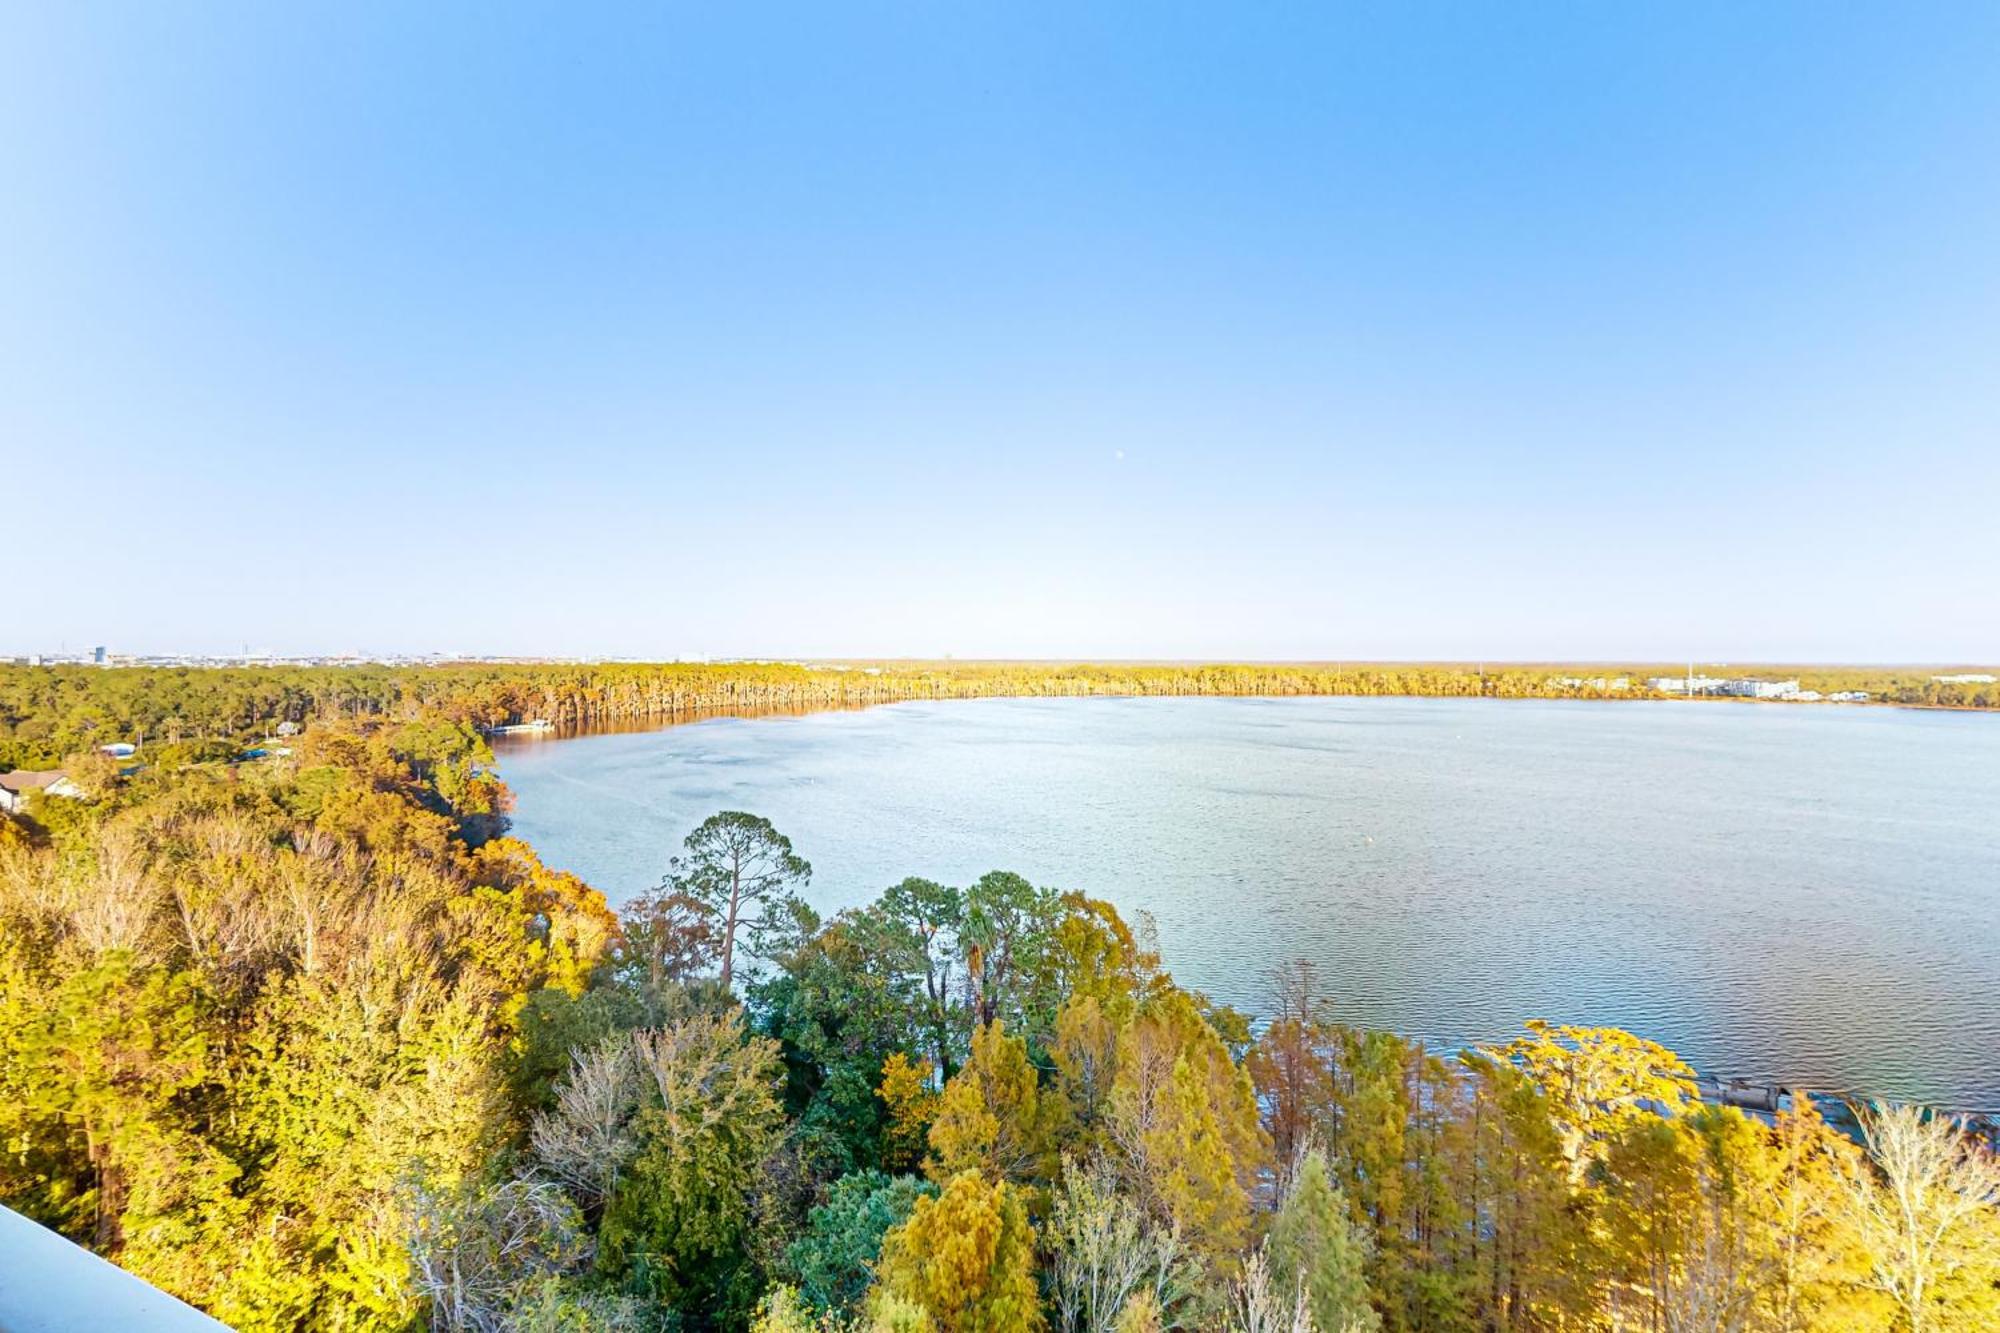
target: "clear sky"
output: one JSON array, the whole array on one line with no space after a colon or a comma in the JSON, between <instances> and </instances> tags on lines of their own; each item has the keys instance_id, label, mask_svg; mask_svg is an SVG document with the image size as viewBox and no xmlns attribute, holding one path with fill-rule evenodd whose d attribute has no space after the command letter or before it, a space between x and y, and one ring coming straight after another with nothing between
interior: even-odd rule
<instances>
[{"instance_id":1,"label":"clear sky","mask_svg":"<svg viewBox=\"0 0 2000 1333\"><path fill-rule=\"evenodd\" d=\"M0 20L0 647L614 654L1997 660L2000 644L2000 5L872 5L384 6L16 4Z\"/></svg>"}]
</instances>

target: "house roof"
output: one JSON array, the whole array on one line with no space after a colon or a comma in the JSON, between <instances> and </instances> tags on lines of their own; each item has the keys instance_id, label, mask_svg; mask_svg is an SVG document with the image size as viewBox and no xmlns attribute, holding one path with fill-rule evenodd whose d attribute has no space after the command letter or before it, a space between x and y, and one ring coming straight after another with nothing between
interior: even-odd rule
<instances>
[{"instance_id":1,"label":"house roof","mask_svg":"<svg viewBox=\"0 0 2000 1333\"><path fill-rule=\"evenodd\" d=\"M44 790L67 776L62 770L16 770L0 775L0 788L19 793L34 790Z\"/></svg>"}]
</instances>

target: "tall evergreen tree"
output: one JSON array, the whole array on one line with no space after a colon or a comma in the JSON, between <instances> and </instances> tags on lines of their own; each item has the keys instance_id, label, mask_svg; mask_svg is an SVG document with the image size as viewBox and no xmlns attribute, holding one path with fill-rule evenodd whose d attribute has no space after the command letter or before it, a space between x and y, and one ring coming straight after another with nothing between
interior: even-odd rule
<instances>
[{"instance_id":1,"label":"tall evergreen tree","mask_svg":"<svg viewBox=\"0 0 2000 1333\"><path fill-rule=\"evenodd\" d=\"M1297 1158L1266 1242L1272 1273L1280 1291L1303 1289L1318 1333L1376 1333L1381 1319L1370 1303L1366 1274L1369 1246L1368 1233L1355 1223L1324 1152L1309 1145Z\"/></svg>"}]
</instances>

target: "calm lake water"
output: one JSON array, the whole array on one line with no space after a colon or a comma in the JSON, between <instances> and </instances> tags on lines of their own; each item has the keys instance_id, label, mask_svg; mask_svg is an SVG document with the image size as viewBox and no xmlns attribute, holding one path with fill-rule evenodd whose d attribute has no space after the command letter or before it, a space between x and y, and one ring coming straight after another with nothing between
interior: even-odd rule
<instances>
[{"instance_id":1,"label":"calm lake water","mask_svg":"<svg viewBox=\"0 0 2000 1333\"><path fill-rule=\"evenodd\" d=\"M747 809L771 818L815 868L809 899L826 912L861 903L906 874L963 884L996 867L1151 914L1176 979L1254 1012L1267 1007L1269 967L1293 957L1315 961L1343 1019L1455 1045L1507 1038L1526 1017L1625 1027L1673 1046L1702 1069L1972 1107L2000 1107L2000 716L1781 705L1377 699L1102 699L918 703L794 717L718 718L656 731L506 743L500 769L517 794L516 831L617 901L655 883L685 832L717 809Z\"/></svg>"}]
</instances>

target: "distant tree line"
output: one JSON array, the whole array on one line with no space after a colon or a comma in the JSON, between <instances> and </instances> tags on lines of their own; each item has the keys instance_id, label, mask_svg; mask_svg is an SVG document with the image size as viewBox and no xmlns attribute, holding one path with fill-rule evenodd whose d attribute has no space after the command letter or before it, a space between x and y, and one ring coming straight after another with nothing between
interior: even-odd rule
<instances>
[{"instance_id":1,"label":"distant tree line","mask_svg":"<svg viewBox=\"0 0 2000 1333\"><path fill-rule=\"evenodd\" d=\"M715 710L772 711L848 707L907 700L1021 696L1385 696L1485 698L1658 698L1644 683L1652 675L1679 675L1684 667L1424 664L1066 665L1031 663L891 663L832 666L784 664L564 664L230 668L125 668L0 666L0 768L46 766L105 743L143 741L149 746L226 745L268 735L283 724L441 717L482 728L539 719L567 728L657 722ZM1804 688L1827 692L1864 690L1879 702L1950 708L2000 708L2000 685L1936 681L1927 669L1789 668L1753 674L1799 679ZM1593 682L1627 676L1629 688L1613 692Z\"/></svg>"}]
</instances>

